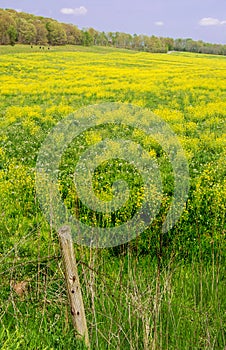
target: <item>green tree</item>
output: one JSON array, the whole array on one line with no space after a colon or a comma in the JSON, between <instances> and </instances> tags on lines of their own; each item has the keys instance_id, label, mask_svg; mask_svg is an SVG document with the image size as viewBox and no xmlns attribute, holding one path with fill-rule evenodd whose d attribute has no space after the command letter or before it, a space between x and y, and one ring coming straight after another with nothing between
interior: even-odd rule
<instances>
[{"instance_id":1,"label":"green tree","mask_svg":"<svg viewBox=\"0 0 226 350\"><path fill-rule=\"evenodd\" d=\"M15 26L14 25L10 25L7 31L7 32L9 36L10 45L13 45L11 46L15 45L17 38L17 31Z\"/></svg>"},{"instance_id":2,"label":"green tree","mask_svg":"<svg viewBox=\"0 0 226 350\"><path fill-rule=\"evenodd\" d=\"M58 21L50 20L46 23L46 28L48 32L48 41L50 45L65 45L67 42L67 36L62 24L57 22Z\"/></svg>"},{"instance_id":3,"label":"green tree","mask_svg":"<svg viewBox=\"0 0 226 350\"><path fill-rule=\"evenodd\" d=\"M48 32L44 23L39 19L38 19L33 22L33 23L36 29L36 33L35 44L40 45L46 45L48 42L48 37L47 39L48 33Z\"/></svg>"},{"instance_id":4,"label":"green tree","mask_svg":"<svg viewBox=\"0 0 226 350\"><path fill-rule=\"evenodd\" d=\"M90 33L86 30L82 30L82 36L81 41L82 45L87 46L91 46L93 43L93 39Z\"/></svg>"},{"instance_id":5,"label":"green tree","mask_svg":"<svg viewBox=\"0 0 226 350\"><path fill-rule=\"evenodd\" d=\"M172 51L174 48L174 39L172 38L166 37L168 38L162 38L163 42L164 41L167 51Z\"/></svg>"},{"instance_id":6,"label":"green tree","mask_svg":"<svg viewBox=\"0 0 226 350\"><path fill-rule=\"evenodd\" d=\"M17 36L16 25L15 21L14 20L11 15L4 10L1 10L0 8L0 44L8 45L9 44L13 44L15 41Z\"/></svg>"},{"instance_id":7,"label":"green tree","mask_svg":"<svg viewBox=\"0 0 226 350\"><path fill-rule=\"evenodd\" d=\"M146 51L155 53L162 52L167 52L167 47L163 39L155 36L150 36L152 37L145 37L145 49Z\"/></svg>"},{"instance_id":8,"label":"green tree","mask_svg":"<svg viewBox=\"0 0 226 350\"><path fill-rule=\"evenodd\" d=\"M81 39L82 35L80 30L75 25L71 24L62 24L66 34L67 40L67 44L76 45L82 44L81 43Z\"/></svg>"},{"instance_id":9,"label":"green tree","mask_svg":"<svg viewBox=\"0 0 226 350\"><path fill-rule=\"evenodd\" d=\"M115 46L115 33L113 32L108 32L106 36L107 36L108 42L109 44Z\"/></svg>"},{"instance_id":10,"label":"green tree","mask_svg":"<svg viewBox=\"0 0 226 350\"><path fill-rule=\"evenodd\" d=\"M18 40L18 43L23 44L28 44L35 43L36 39L37 32L35 27L33 23L29 22L25 19L23 18L19 18L17 21Z\"/></svg>"},{"instance_id":11,"label":"green tree","mask_svg":"<svg viewBox=\"0 0 226 350\"><path fill-rule=\"evenodd\" d=\"M109 40L106 34L104 33L106 32L99 32L97 37L96 40L96 44L102 46L107 46L109 42Z\"/></svg>"},{"instance_id":12,"label":"green tree","mask_svg":"<svg viewBox=\"0 0 226 350\"><path fill-rule=\"evenodd\" d=\"M97 45L97 41L99 34L99 32L93 28L89 28L88 31L89 35L90 34L92 38L92 45Z\"/></svg>"},{"instance_id":13,"label":"green tree","mask_svg":"<svg viewBox=\"0 0 226 350\"><path fill-rule=\"evenodd\" d=\"M174 43L174 49L177 51L186 51L186 39L179 38L175 40Z\"/></svg>"}]
</instances>

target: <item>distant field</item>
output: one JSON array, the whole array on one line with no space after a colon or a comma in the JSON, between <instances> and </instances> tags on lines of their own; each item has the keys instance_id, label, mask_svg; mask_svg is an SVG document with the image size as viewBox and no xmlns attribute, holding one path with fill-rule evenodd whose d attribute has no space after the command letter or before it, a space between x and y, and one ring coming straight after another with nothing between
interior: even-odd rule
<instances>
[{"instance_id":1,"label":"distant field","mask_svg":"<svg viewBox=\"0 0 226 350\"><path fill-rule=\"evenodd\" d=\"M134 141L143 145L149 154L158 161L163 176L164 202L154 224L135 240L121 247L101 250L77 246L76 250L84 296L90 336L93 349L171 349L175 350L204 349L226 349L225 329L225 272L226 146L226 57L174 52L170 54L154 54L100 47L88 47L72 46L43 48L17 45L13 47L0 46L0 242L0 348L5 349L56 349L83 348L82 344L76 343L67 309L59 248L56 234L46 221L39 207L35 191L35 170L37 155L41 145L50 130L62 119L82 107L105 102L121 102L147 108L167 122L178 137L188 161L190 174L190 188L188 200L180 219L172 230L165 235L161 234L161 226L172 198L173 189L172 170L166 156L159 145L145 141L144 136L134 133L128 134ZM73 175L74 163L79 156L79 151L116 132L118 128L111 130L92 130L85 132L73 151L69 149L62 162L59 184L66 205L74 211L76 194L73 185ZM126 221L142 198L142 186L139 181L139 175L131 170L132 176L124 179L140 187L129 205L117 217L99 218L80 205L78 216L92 225L94 221L102 220L102 224L111 226ZM115 173L106 166L102 167L104 191L97 186L100 198L111 198L111 188L108 177L117 173L119 166L116 161L112 166ZM12 287L22 281L27 281L27 292L20 298Z\"/></svg>"},{"instance_id":2,"label":"distant field","mask_svg":"<svg viewBox=\"0 0 226 350\"><path fill-rule=\"evenodd\" d=\"M21 45L9 46L1 45L0 48L0 52L1 54L6 53L6 54L13 53L18 53L22 52L26 53L31 52L44 52L48 51L55 52L78 52L76 51L83 52L96 52L103 53L114 52L117 50L116 49L112 47L91 46L67 45L61 46L57 46L45 45L47 46L39 45L25 45L19 44ZM126 49L119 49L118 47L117 52L121 52L134 53L137 51L134 51Z\"/></svg>"}]
</instances>

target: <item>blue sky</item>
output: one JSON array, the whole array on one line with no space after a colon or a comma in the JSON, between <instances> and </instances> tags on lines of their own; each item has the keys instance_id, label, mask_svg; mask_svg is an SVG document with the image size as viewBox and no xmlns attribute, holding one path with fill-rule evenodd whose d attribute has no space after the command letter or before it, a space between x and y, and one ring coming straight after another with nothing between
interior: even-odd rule
<instances>
[{"instance_id":1,"label":"blue sky","mask_svg":"<svg viewBox=\"0 0 226 350\"><path fill-rule=\"evenodd\" d=\"M141 0L137 1L121 0L42 0L35 1L29 0L0 0L0 8L11 8L35 14L54 18L62 22L71 23L75 24L81 29L85 27L92 27L101 31L121 31L133 34L142 34L163 36L167 36L175 38L192 38L196 40L200 39L204 41L226 44L226 0Z\"/></svg>"}]
</instances>

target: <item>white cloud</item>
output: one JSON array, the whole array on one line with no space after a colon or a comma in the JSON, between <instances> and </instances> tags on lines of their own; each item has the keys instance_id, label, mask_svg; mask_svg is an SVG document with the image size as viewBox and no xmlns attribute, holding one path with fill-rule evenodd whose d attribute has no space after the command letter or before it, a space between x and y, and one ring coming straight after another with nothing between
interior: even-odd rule
<instances>
[{"instance_id":1,"label":"white cloud","mask_svg":"<svg viewBox=\"0 0 226 350\"><path fill-rule=\"evenodd\" d=\"M78 7L80 8L63 8L59 11L62 13L66 15L85 15L87 13L87 9L83 6Z\"/></svg>"},{"instance_id":2,"label":"white cloud","mask_svg":"<svg viewBox=\"0 0 226 350\"><path fill-rule=\"evenodd\" d=\"M199 21L199 25L204 26L217 26L226 24L226 21L220 21L219 19L210 17L205 17L207 18L203 18Z\"/></svg>"},{"instance_id":3,"label":"white cloud","mask_svg":"<svg viewBox=\"0 0 226 350\"><path fill-rule=\"evenodd\" d=\"M22 9L16 9L14 10L18 12L18 13L22 12Z\"/></svg>"},{"instance_id":4,"label":"white cloud","mask_svg":"<svg viewBox=\"0 0 226 350\"><path fill-rule=\"evenodd\" d=\"M157 26L163 26L164 24L164 22L160 21L156 21L155 24Z\"/></svg>"}]
</instances>

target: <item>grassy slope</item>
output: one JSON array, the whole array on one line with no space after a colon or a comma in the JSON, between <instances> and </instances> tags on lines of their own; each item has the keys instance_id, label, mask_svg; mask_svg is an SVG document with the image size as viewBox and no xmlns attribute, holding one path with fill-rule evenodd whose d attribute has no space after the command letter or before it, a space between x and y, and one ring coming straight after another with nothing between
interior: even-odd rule
<instances>
[{"instance_id":1,"label":"grassy slope","mask_svg":"<svg viewBox=\"0 0 226 350\"><path fill-rule=\"evenodd\" d=\"M44 48L37 45L33 45L31 49L31 45L20 45L10 46L0 45L0 54L21 53L39 52L42 51L44 52L48 50L48 51L55 52L86 52L103 53L118 52L135 53L136 51L129 50L125 49L116 49L112 47L108 47L94 46L89 47L76 45L54 46L45 46Z\"/></svg>"}]
</instances>

